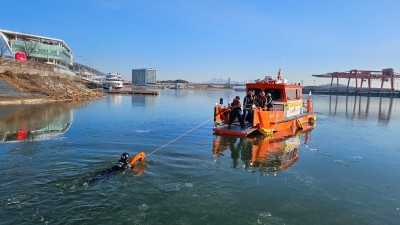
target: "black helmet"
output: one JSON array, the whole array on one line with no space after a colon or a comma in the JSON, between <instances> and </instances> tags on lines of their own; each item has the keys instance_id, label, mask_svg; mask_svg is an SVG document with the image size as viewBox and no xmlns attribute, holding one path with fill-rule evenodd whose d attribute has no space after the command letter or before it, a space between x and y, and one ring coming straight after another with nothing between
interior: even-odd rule
<instances>
[{"instance_id":1,"label":"black helmet","mask_svg":"<svg viewBox=\"0 0 400 225\"><path fill-rule=\"evenodd\" d=\"M122 154L120 159L122 160L120 161L128 162L129 158L130 160L130 155L128 153L124 153Z\"/></svg>"}]
</instances>

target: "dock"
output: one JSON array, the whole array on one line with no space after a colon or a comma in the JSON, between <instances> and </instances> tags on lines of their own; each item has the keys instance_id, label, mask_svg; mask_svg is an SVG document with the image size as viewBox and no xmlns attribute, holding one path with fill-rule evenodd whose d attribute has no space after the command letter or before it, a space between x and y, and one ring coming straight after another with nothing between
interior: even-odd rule
<instances>
[{"instance_id":1,"label":"dock","mask_svg":"<svg viewBox=\"0 0 400 225\"><path fill-rule=\"evenodd\" d=\"M160 95L160 93L156 91L137 90L110 90L105 93L112 94L127 94L144 95Z\"/></svg>"},{"instance_id":2,"label":"dock","mask_svg":"<svg viewBox=\"0 0 400 225\"><path fill-rule=\"evenodd\" d=\"M379 96L381 92L382 93L386 91L383 88L385 82L389 82L390 86L389 92L392 93L398 92L398 82L397 84L396 91L394 85L396 79L400 79L400 73L395 73L393 68L387 68L380 71L362 70L352 70L344 72L333 72L324 74L316 75L311 75L319 78L330 78L331 82L329 90L330 92L334 91L333 88L333 80L336 79L336 92L340 92L339 79L347 79L347 83L346 92L348 93L352 92L359 93L368 92L366 93L377 92ZM372 87L372 81L380 81L380 87L379 91L374 91ZM355 79L355 88L350 88L350 83L351 79ZM363 88L363 83L367 81L368 89ZM315 87L315 79L314 81L314 89ZM360 85L357 83L360 82ZM353 89L353 91L350 90Z\"/></svg>"}]
</instances>

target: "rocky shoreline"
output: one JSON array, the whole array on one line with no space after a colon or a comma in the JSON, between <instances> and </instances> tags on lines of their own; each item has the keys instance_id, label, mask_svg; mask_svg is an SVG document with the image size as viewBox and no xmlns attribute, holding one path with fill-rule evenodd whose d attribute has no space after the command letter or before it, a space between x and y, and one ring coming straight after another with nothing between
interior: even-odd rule
<instances>
[{"instance_id":1,"label":"rocky shoreline","mask_svg":"<svg viewBox=\"0 0 400 225\"><path fill-rule=\"evenodd\" d=\"M0 71L0 78L19 90L22 94L17 94L9 96L0 96L0 104L33 104L45 102L62 101L71 101L103 97L105 95L98 89L94 89L90 87L90 84L80 78L68 75L48 72L29 70L21 70L10 68Z\"/></svg>"}]
</instances>

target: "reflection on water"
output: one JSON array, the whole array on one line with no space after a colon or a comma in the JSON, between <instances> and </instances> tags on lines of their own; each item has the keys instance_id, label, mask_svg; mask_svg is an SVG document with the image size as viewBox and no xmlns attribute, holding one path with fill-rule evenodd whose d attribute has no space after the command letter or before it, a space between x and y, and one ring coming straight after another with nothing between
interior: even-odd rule
<instances>
[{"instance_id":1,"label":"reflection on water","mask_svg":"<svg viewBox=\"0 0 400 225\"><path fill-rule=\"evenodd\" d=\"M390 98L363 96L342 96L334 95L336 96L329 95L329 113L334 115L338 115L344 112L346 116L350 118L365 119L369 117L377 117L379 122L384 124L388 124L391 118L392 114L393 103L394 99ZM342 101L345 97L344 102Z\"/></svg>"},{"instance_id":2,"label":"reflection on water","mask_svg":"<svg viewBox=\"0 0 400 225\"><path fill-rule=\"evenodd\" d=\"M64 133L70 126L73 120L73 109L85 106L85 102L70 102L68 103L55 103L49 104L27 105L6 106L2 106L2 109L0 113L0 142L18 141L27 140L41 140L50 138L53 135Z\"/></svg>"},{"instance_id":3,"label":"reflection on water","mask_svg":"<svg viewBox=\"0 0 400 225\"><path fill-rule=\"evenodd\" d=\"M134 106L142 107L153 108L156 106L156 100L157 96L153 95L132 95L131 100L131 105Z\"/></svg>"},{"instance_id":4,"label":"reflection on water","mask_svg":"<svg viewBox=\"0 0 400 225\"><path fill-rule=\"evenodd\" d=\"M109 95L106 99L108 104L111 106L116 107L116 106L120 106L122 101L123 96L118 94L109 94Z\"/></svg>"},{"instance_id":5,"label":"reflection on water","mask_svg":"<svg viewBox=\"0 0 400 225\"><path fill-rule=\"evenodd\" d=\"M215 136L213 145L213 152L214 156L224 156L226 151L230 151L232 160L233 168L238 168L240 159L243 163L244 167L249 171L274 172L283 170L289 167L298 160L302 136L304 133L304 144L307 144L309 138L311 133L311 129L308 130L303 132L300 130L296 132L288 131L285 133L275 133L273 137L264 136L260 134L252 137L243 138L230 136Z\"/></svg>"}]
</instances>

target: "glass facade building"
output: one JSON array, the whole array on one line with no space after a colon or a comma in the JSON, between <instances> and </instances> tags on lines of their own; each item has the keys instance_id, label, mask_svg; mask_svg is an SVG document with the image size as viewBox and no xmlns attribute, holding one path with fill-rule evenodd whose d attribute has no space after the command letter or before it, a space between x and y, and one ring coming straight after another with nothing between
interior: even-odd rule
<instances>
[{"instance_id":1,"label":"glass facade building","mask_svg":"<svg viewBox=\"0 0 400 225\"><path fill-rule=\"evenodd\" d=\"M0 30L0 37L2 37L12 55L18 52L24 52L29 58L33 58L37 61L46 62L58 65L64 67L68 68L73 66L73 54L70 48L66 44L63 40L40 36L3 30Z\"/></svg>"},{"instance_id":2,"label":"glass facade building","mask_svg":"<svg viewBox=\"0 0 400 225\"><path fill-rule=\"evenodd\" d=\"M151 85L155 85L156 83L156 69L150 68L144 68L142 69L132 69L132 83L139 86Z\"/></svg>"}]
</instances>

